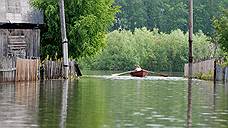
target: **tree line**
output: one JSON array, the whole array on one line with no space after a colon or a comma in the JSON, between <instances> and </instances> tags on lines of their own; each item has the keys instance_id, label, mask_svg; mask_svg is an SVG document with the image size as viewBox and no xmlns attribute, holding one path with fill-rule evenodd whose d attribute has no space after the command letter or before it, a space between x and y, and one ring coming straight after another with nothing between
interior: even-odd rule
<instances>
[{"instance_id":1,"label":"tree line","mask_svg":"<svg viewBox=\"0 0 228 128\"><path fill-rule=\"evenodd\" d=\"M113 28L115 30L119 28L126 29L133 31L136 28L140 28L145 27L151 30L154 28L158 28L162 32L170 32L173 30L180 29L185 32L189 31L188 30L188 0L116 0L117 5L121 6L121 12L118 13L116 17L116 22ZM199 32L197 31L202 30L205 34L210 35L215 31L212 24L212 19L219 16L222 12L222 9L228 6L228 0L196 0L192 3L194 3L194 32Z\"/></svg>"}]
</instances>

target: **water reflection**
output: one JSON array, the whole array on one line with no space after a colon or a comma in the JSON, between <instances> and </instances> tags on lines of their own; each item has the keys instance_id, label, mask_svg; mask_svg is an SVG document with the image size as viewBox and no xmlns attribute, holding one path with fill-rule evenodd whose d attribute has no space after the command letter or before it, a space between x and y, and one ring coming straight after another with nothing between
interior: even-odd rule
<instances>
[{"instance_id":1,"label":"water reflection","mask_svg":"<svg viewBox=\"0 0 228 128\"><path fill-rule=\"evenodd\" d=\"M225 80L224 84L225 86L225 94L228 95L228 80Z\"/></svg>"},{"instance_id":2,"label":"water reflection","mask_svg":"<svg viewBox=\"0 0 228 128\"><path fill-rule=\"evenodd\" d=\"M194 80L190 82L191 86L187 86L189 81L179 80L148 80L139 79L127 80L117 79L95 78L84 78L77 81L64 81L60 80L44 81L36 83L0 84L0 126L5 128L10 127L39 127L43 128L56 127L65 128L69 127L88 128L128 128L167 127L192 127L197 128L206 127L227 128L228 124L228 93L227 86L222 83L218 83L214 87L213 82L199 81Z\"/></svg>"},{"instance_id":3,"label":"water reflection","mask_svg":"<svg viewBox=\"0 0 228 128\"><path fill-rule=\"evenodd\" d=\"M216 110L215 105L216 107L216 81L214 81L213 92L213 110L215 111Z\"/></svg>"},{"instance_id":4,"label":"water reflection","mask_svg":"<svg viewBox=\"0 0 228 128\"><path fill-rule=\"evenodd\" d=\"M187 100L188 98L187 107L187 128L191 128L192 126L192 78L189 78L188 83L188 96Z\"/></svg>"},{"instance_id":5,"label":"water reflection","mask_svg":"<svg viewBox=\"0 0 228 128\"><path fill-rule=\"evenodd\" d=\"M9 84L0 85L0 126L4 128L11 127L23 127L34 126L32 127L38 126L37 119L37 109L39 102L39 97L38 99L39 93L39 89L36 83L20 83L12 84L13 83Z\"/></svg>"},{"instance_id":6,"label":"water reflection","mask_svg":"<svg viewBox=\"0 0 228 128\"><path fill-rule=\"evenodd\" d=\"M16 98L15 100L16 104L20 105L24 105L29 109L32 111L36 111L37 109L38 104L39 106L39 88L38 83L34 82L32 83L26 82L24 83L16 83L15 86L16 90L15 91L15 98Z\"/></svg>"},{"instance_id":7,"label":"water reflection","mask_svg":"<svg viewBox=\"0 0 228 128\"><path fill-rule=\"evenodd\" d=\"M58 127L62 128L66 127L67 108L68 100L67 102L68 96L68 88L70 85L68 81L69 80L52 80L50 81L42 81L40 85L40 97L39 113L39 121L40 127L45 127L43 128L50 127Z\"/></svg>"},{"instance_id":8,"label":"water reflection","mask_svg":"<svg viewBox=\"0 0 228 128\"><path fill-rule=\"evenodd\" d=\"M68 80L64 80L63 83L63 85L62 88L63 86L62 91L63 89L62 96L62 103L61 114L60 118L61 116L60 127L61 128L65 128L66 124L64 123L66 123L67 111L67 105L68 101L67 103L68 95L68 82L69 84Z\"/></svg>"}]
</instances>

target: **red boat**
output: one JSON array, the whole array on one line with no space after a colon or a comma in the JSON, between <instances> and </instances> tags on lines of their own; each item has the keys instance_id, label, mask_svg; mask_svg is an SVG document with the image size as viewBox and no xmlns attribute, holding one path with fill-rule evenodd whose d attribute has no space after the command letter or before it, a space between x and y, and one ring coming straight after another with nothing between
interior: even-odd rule
<instances>
[{"instance_id":1,"label":"red boat","mask_svg":"<svg viewBox=\"0 0 228 128\"><path fill-rule=\"evenodd\" d=\"M134 71L130 72L130 75L136 77L144 77L148 75L149 71L143 69L139 71Z\"/></svg>"}]
</instances>

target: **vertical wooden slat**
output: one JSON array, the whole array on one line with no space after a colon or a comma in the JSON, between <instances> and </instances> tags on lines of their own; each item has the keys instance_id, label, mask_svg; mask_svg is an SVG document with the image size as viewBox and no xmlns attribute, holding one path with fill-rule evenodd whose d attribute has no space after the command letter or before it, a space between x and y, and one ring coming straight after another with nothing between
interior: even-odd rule
<instances>
[{"instance_id":1,"label":"vertical wooden slat","mask_svg":"<svg viewBox=\"0 0 228 128\"><path fill-rule=\"evenodd\" d=\"M29 81L32 81L32 73L33 75L32 70L31 61L29 61L28 68L29 66L28 70L30 71L28 71L30 75L29 76Z\"/></svg>"},{"instance_id":2,"label":"vertical wooden slat","mask_svg":"<svg viewBox=\"0 0 228 128\"><path fill-rule=\"evenodd\" d=\"M36 38L37 46L37 57L41 56L40 55L40 31L41 30L37 29L37 40Z\"/></svg>"},{"instance_id":3,"label":"vertical wooden slat","mask_svg":"<svg viewBox=\"0 0 228 128\"><path fill-rule=\"evenodd\" d=\"M35 72L36 70L35 76L36 74L35 81L39 80L38 79L38 72L40 68L39 67L39 62L37 58L36 63L36 68Z\"/></svg>"},{"instance_id":4,"label":"vertical wooden slat","mask_svg":"<svg viewBox=\"0 0 228 128\"><path fill-rule=\"evenodd\" d=\"M33 60L33 81L37 80L36 79L36 69L37 71L36 66L36 60Z\"/></svg>"},{"instance_id":5,"label":"vertical wooden slat","mask_svg":"<svg viewBox=\"0 0 228 128\"><path fill-rule=\"evenodd\" d=\"M32 79L33 82L35 80L34 73L35 75L35 70L34 72L35 68L34 62L35 61L31 60L32 72L31 78L32 76L31 80Z\"/></svg>"},{"instance_id":6,"label":"vertical wooden slat","mask_svg":"<svg viewBox=\"0 0 228 128\"><path fill-rule=\"evenodd\" d=\"M29 75L28 77L29 73L28 71L30 71L28 69L29 65L29 61L27 60L22 61L24 62L24 65L23 65L25 73L25 77L24 81L28 81Z\"/></svg>"},{"instance_id":7,"label":"vertical wooden slat","mask_svg":"<svg viewBox=\"0 0 228 128\"><path fill-rule=\"evenodd\" d=\"M35 69L34 60L31 61L32 70L32 74L31 77L33 78L31 78L33 82L35 79Z\"/></svg>"},{"instance_id":8,"label":"vertical wooden slat","mask_svg":"<svg viewBox=\"0 0 228 128\"><path fill-rule=\"evenodd\" d=\"M34 70L33 78L34 76L33 81L36 81L36 60L33 60L34 69L33 72Z\"/></svg>"},{"instance_id":9,"label":"vertical wooden slat","mask_svg":"<svg viewBox=\"0 0 228 128\"><path fill-rule=\"evenodd\" d=\"M4 47L4 34L3 30L0 30L0 56L3 56L4 51L3 53Z\"/></svg>"},{"instance_id":10,"label":"vertical wooden slat","mask_svg":"<svg viewBox=\"0 0 228 128\"><path fill-rule=\"evenodd\" d=\"M26 74L27 76L26 71L26 69L27 65L26 67L27 61L28 60L24 60L24 62L22 59L23 74L24 76L22 81L25 81L26 79Z\"/></svg>"}]
</instances>

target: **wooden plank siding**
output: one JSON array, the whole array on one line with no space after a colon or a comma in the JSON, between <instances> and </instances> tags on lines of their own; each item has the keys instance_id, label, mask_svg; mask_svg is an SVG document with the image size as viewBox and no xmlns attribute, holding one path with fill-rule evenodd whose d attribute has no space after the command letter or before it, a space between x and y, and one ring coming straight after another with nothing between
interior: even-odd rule
<instances>
[{"instance_id":1,"label":"wooden plank siding","mask_svg":"<svg viewBox=\"0 0 228 128\"><path fill-rule=\"evenodd\" d=\"M38 29L33 29L31 30L25 30L25 41L28 42L27 55L27 56L32 57L39 57L40 55L40 30Z\"/></svg>"},{"instance_id":2,"label":"wooden plank siding","mask_svg":"<svg viewBox=\"0 0 228 128\"><path fill-rule=\"evenodd\" d=\"M8 30L4 29L0 29L0 56L16 56L22 58L26 58L28 59L32 57L39 58L40 54L40 30L38 29L10 29ZM23 53L24 52L26 53Z\"/></svg>"},{"instance_id":3,"label":"wooden plank siding","mask_svg":"<svg viewBox=\"0 0 228 128\"><path fill-rule=\"evenodd\" d=\"M0 82L13 82L15 79L15 73L16 63L15 65L16 58L12 57L2 57L4 56L0 57L0 61L1 59L0 64Z\"/></svg>"},{"instance_id":4,"label":"wooden plank siding","mask_svg":"<svg viewBox=\"0 0 228 128\"><path fill-rule=\"evenodd\" d=\"M6 30L1 30L0 28L0 56L7 56L7 50L8 38L7 34L8 36L8 31Z\"/></svg>"}]
</instances>

